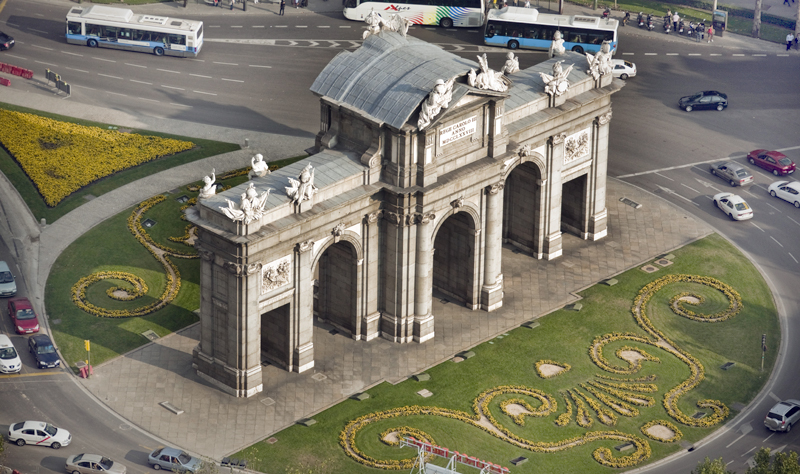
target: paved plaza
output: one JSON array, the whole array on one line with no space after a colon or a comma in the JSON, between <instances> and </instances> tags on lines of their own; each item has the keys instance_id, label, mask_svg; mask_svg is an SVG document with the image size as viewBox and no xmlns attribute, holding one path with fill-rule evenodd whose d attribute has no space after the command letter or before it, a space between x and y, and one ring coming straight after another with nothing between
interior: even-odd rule
<instances>
[{"instance_id":1,"label":"paved plaza","mask_svg":"<svg viewBox=\"0 0 800 474\"><path fill-rule=\"evenodd\" d=\"M422 344L397 344L381 339L366 342L353 340L319 324L315 328L315 369L301 374L291 373L270 365L264 368L264 392L248 399L238 399L226 394L199 378L192 368L192 350L199 338L199 325L194 325L95 368L95 377L80 381L102 402L134 424L185 449L220 459L374 385L384 381L395 383L453 357L455 353L483 342L577 299L575 292L709 234L709 227L656 196L616 180L608 180L609 236L594 243L565 234L563 257L550 261L534 259L507 247L502 250L506 292L503 307L495 312L473 311L440 298L434 298L435 339ZM183 411L177 416L158 404L166 400ZM627 198L643 205L638 210L621 200Z\"/></svg>"}]
</instances>

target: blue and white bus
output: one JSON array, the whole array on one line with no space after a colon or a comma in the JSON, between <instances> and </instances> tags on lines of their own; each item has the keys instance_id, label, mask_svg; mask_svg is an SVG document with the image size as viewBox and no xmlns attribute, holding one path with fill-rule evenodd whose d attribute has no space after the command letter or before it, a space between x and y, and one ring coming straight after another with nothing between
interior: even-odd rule
<instances>
[{"instance_id":1,"label":"blue and white bus","mask_svg":"<svg viewBox=\"0 0 800 474\"><path fill-rule=\"evenodd\" d=\"M203 42L203 22L140 14L136 14L131 10L98 5L92 5L87 7L77 6L71 8L66 17L66 38L68 43L133 51L150 52L158 56L194 57L200 52Z\"/></svg>"},{"instance_id":2,"label":"blue and white bus","mask_svg":"<svg viewBox=\"0 0 800 474\"><path fill-rule=\"evenodd\" d=\"M523 48L528 49L549 50L555 32L560 30L565 49L581 53L588 52L599 52L603 41L611 42L612 53L616 51L618 20L579 15L540 14L536 9L516 7L507 7L499 10L490 10L488 15L484 41L486 45L507 47L511 49Z\"/></svg>"}]
</instances>

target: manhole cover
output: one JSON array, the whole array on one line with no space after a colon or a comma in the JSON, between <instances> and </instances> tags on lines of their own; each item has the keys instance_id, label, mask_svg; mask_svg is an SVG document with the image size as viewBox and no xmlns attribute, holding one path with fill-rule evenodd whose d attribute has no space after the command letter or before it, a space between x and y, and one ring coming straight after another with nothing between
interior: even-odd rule
<instances>
[{"instance_id":1,"label":"manhole cover","mask_svg":"<svg viewBox=\"0 0 800 474\"><path fill-rule=\"evenodd\" d=\"M642 205L630 199L626 198L620 198L620 202L621 202L632 207L636 209L638 209L642 207Z\"/></svg>"},{"instance_id":2,"label":"manhole cover","mask_svg":"<svg viewBox=\"0 0 800 474\"><path fill-rule=\"evenodd\" d=\"M672 265L673 262L667 259L663 258L662 259L656 260L655 263L663 267L665 267L671 265Z\"/></svg>"},{"instance_id":3,"label":"manhole cover","mask_svg":"<svg viewBox=\"0 0 800 474\"><path fill-rule=\"evenodd\" d=\"M269 397L267 397L262 399L261 398L260 402L267 406L270 406L275 404L276 403L275 400Z\"/></svg>"},{"instance_id":4,"label":"manhole cover","mask_svg":"<svg viewBox=\"0 0 800 474\"><path fill-rule=\"evenodd\" d=\"M142 222L143 227L147 228L151 228L156 225L157 222L153 220L148 218L143 221Z\"/></svg>"},{"instance_id":5,"label":"manhole cover","mask_svg":"<svg viewBox=\"0 0 800 474\"><path fill-rule=\"evenodd\" d=\"M325 380L327 377L325 374L321 373L317 373L313 375L312 374L312 379L319 381Z\"/></svg>"},{"instance_id":6,"label":"manhole cover","mask_svg":"<svg viewBox=\"0 0 800 474\"><path fill-rule=\"evenodd\" d=\"M266 440L266 442L269 444L274 444L278 442L278 439L274 437L271 437Z\"/></svg>"},{"instance_id":7,"label":"manhole cover","mask_svg":"<svg viewBox=\"0 0 800 474\"><path fill-rule=\"evenodd\" d=\"M642 270L648 273L652 273L658 271L658 268L652 265L646 265L640 268Z\"/></svg>"}]
</instances>

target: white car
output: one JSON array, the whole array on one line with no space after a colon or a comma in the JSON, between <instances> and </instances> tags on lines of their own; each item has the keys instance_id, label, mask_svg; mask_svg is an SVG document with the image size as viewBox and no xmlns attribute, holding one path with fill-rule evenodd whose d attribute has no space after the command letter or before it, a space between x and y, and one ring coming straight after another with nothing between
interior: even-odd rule
<instances>
[{"instance_id":1,"label":"white car","mask_svg":"<svg viewBox=\"0 0 800 474\"><path fill-rule=\"evenodd\" d=\"M612 59L612 73L613 77L620 78L624 80L630 77L635 77L637 72L635 63L619 59Z\"/></svg>"},{"instance_id":2,"label":"white car","mask_svg":"<svg viewBox=\"0 0 800 474\"><path fill-rule=\"evenodd\" d=\"M771 196L780 198L794 204L795 207L800 208L800 182L778 181L771 184L768 189Z\"/></svg>"},{"instance_id":3,"label":"white car","mask_svg":"<svg viewBox=\"0 0 800 474\"><path fill-rule=\"evenodd\" d=\"M21 372L21 360L10 339L7 335L0 335L0 373L8 374Z\"/></svg>"},{"instance_id":4,"label":"white car","mask_svg":"<svg viewBox=\"0 0 800 474\"><path fill-rule=\"evenodd\" d=\"M8 440L15 443L19 446L23 446L27 444L42 446L49 446L54 449L58 449L63 446L68 446L71 442L72 438L70 433L63 429L57 428L51 424L37 421L26 421L13 424L9 427Z\"/></svg>"},{"instance_id":5,"label":"white car","mask_svg":"<svg viewBox=\"0 0 800 474\"><path fill-rule=\"evenodd\" d=\"M732 193L723 192L715 195L713 199L716 206L722 210L733 220L739 221L753 218L753 211L743 198Z\"/></svg>"}]
</instances>

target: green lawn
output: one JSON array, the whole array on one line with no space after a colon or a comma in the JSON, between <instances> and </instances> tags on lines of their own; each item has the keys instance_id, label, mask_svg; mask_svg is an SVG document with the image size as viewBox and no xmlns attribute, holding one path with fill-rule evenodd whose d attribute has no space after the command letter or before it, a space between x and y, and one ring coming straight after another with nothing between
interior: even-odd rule
<instances>
[{"instance_id":1,"label":"green lawn","mask_svg":"<svg viewBox=\"0 0 800 474\"><path fill-rule=\"evenodd\" d=\"M769 288L751 263L721 237L714 235L674 252L675 263L650 275L636 268L618 276L617 286L596 285L582 292L583 309L579 312L561 310L539 319L541 325L536 329L520 328L473 348L477 356L457 364L448 361L426 371L432 379L421 383L410 379L395 386L385 382L367 391L371 397L364 401L348 400L314 416L318 424L308 427L296 425L274 435L278 440L274 445L262 441L232 456L250 460L249 467L268 473L372 473L380 470L366 467L346 456L338 438L346 423L363 415L393 408L415 405L442 407L472 415L472 402L482 391L502 385L524 385L555 396L559 410L544 418L527 417L524 426L517 426L498 407L505 398L522 398L535 408L541 404L533 398L519 395L500 395L488 406L495 419L514 434L531 441L555 442L601 430L617 430L646 439L653 452L648 463L673 453L681 446L647 439L639 429L650 420L667 420L677 425L688 442L697 441L719 427L703 428L686 426L669 417L662 404L665 393L690 377L689 367L669 353L652 345L625 341L610 342L602 352L611 363L623 365L613 354L624 346L634 346L658 358L660 362L645 362L641 372L627 376L603 372L591 360L587 352L594 338L603 334L629 332L644 336L631 314L632 301L644 285L668 274L695 274L713 276L740 292L744 307L736 316L724 322L704 323L677 316L667 306L672 295L688 290L706 298L695 312L712 313L727 308L728 300L715 289L695 283L671 283L655 294L646 308L653 325L668 336L674 344L703 362L706 380L679 400L678 406L687 416L701 410L695 404L700 399L718 399L729 407L736 402L748 403L764 384L775 361L779 338L779 324ZM626 456L612 449L620 442L598 441L557 453L537 453L518 448L464 422L442 417L415 415L382 420L368 425L356 434L356 445L361 452L376 459L400 459L414 457L412 450L388 446L379 440L381 431L406 425L424 431L439 445L511 468L516 473L552 472L567 473L599 473L613 471L593 460L592 452L601 446L611 448L615 457ZM648 395L656 399L652 407L639 407L640 414L634 418L617 415L617 426L600 425L595 414L591 429L578 427L573 414L571 423L561 428L553 422L565 409L559 390L578 388L580 383L601 380L597 374L626 379L656 374L657 392ZM533 364L543 359L572 365L569 371L549 379L539 377ZM761 333L767 334L769 351L765 371L761 373ZM529 458L527 463L514 467L508 461L521 455ZM424 399L415 393L425 387L435 395ZM724 362L736 362L728 371L719 369Z\"/></svg>"},{"instance_id":2,"label":"green lawn","mask_svg":"<svg viewBox=\"0 0 800 474\"><path fill-rule=\"evenodd\" d=\"M240 149L240 145L196 138L191 138L141 130L130 130L134 133L190 141L198 145L195 149L146 163L99 180L75 192L54 207L47 206L32 182L5 148L0 146L0 169L17 189L37 220L43 218L49 223L54 222L63 215L85 203L87 195L99 196L126 184L170 168L202 159ZM81 120L12 105L0 103L0 108L34 114L61 121L102 128L106 129L114 125Z\"/></svg>"}]
</instances>

